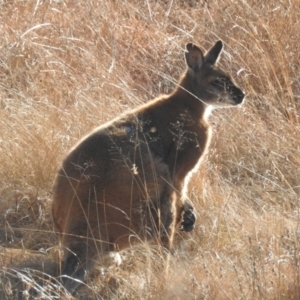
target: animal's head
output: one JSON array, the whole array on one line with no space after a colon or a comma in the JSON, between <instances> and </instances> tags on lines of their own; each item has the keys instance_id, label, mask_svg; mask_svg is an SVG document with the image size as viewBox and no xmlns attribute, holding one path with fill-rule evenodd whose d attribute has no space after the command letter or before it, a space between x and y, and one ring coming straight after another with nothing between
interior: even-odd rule
<instances>
[{"instance_id":1,"label":"animal's head","mask_svg":"<svg viewBox=\"0 0 300 300\"><path fill-rule=\"evenodd\" d=\"M189 91L206 104L218 107L237 105L242 103L244 98L244 93L234 84L229 75L216 66L221 54L223 47L222 41L217 41L215 45L204 55L200 49L195 45L191 43L187 44L186 47L187 52L185 54L186 62L188 67Z\"/></svg>"}]
</instances>

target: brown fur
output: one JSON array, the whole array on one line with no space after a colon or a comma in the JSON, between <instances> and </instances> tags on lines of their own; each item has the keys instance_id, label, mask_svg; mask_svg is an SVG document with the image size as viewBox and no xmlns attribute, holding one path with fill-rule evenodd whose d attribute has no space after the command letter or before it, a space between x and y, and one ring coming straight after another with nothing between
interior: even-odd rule
<instances>
[{"instance_id":1,"label":"brown fur","mask_svg":"<svg viewBox=\"0 0 300 300\"><path fill-rule=\"evenodd\" d=\"M62 282L72 293L79 284L70 278L73 277L83 281L86 272L92 269L96 261L111 251L121 250L137 242L156 239L170 250L176 224L180 224L182 230L188 231L194 228L195 218L192 205L186 198L184 192L190 172L198 166L206 151L210 140L210 127L205 117L208 105L219 106L236 105L242 103L244 96L243 92L233 84L229 76L215 66L223 47L220 41L204 56L199 48L192 44L187 44L186 60L188 68L180 80L178 86L172 94L159 97L96 129L77 144L70 152L64 160L55 181L52 211L55 228L60 235L60 242L64 249L62 276Z\"/></svg>"}]
</instances>

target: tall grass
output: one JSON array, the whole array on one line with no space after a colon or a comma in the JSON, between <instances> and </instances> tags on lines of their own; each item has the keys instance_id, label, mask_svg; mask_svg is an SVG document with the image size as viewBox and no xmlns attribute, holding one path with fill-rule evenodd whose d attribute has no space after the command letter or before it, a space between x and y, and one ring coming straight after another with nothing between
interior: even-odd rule
<instances>
[{"instance_id":1,"label":"tall grass","mask_svg":"<svg viewBox=\"0 0 300 300\"><path fill-rule=\"evenodd\" d=\"M190 234L178 233L175 244L176 252L170 263L170 271L167 275L163 270L164 257L156 247L140 246L123 253L124 261L120 268L111 267L104 273L100 268L75 297L79 299L96 299L100 295L107 299L298 299L300 294L299 260L300 134L299 118L300 106L300 45L299 41L300 15L300 2L296 0L285 0L274 2L249 0L193 1L168 0L164 1L145 0L115 1L28 1L0 1L0 224L0 259L2 267L2 294L14 300L14 286L4 280L9 269L5 268L21 260L36 256L35 250L52 249L56 243L50 217L51 185L59 164L71 146L94 127L160 94L171 92L185 66L183 57L184 45L192 41L207 50L218 38L225 42L225 50L220 63L245 91L248 99L242 109L216 110L210 119L213 126L213 138L209 153L201 167L190 183L189 196L196 206L198 217L196 229ZM32 286L24 283L19 289L25 300Z\"/></svg>"}]
</instances>

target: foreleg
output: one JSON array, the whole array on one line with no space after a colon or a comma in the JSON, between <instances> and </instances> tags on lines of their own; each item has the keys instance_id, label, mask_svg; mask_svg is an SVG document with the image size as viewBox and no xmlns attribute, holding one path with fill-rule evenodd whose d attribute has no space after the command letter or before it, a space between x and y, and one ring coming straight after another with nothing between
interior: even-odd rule
<instances>
[{"instance_id":1,"label":"foreleg","mask_svg":"<svg viewBox=\"0 0 300 300\"><path fill-rule=\"evenodd\" d=\"M196 216L194 208L192 204L189 200L185 200L183 204L182 201L179 206L178 204L177 211L176 224L179 224L179 230L184 231L188 232L194 229L196 220Z\"/></svg>"}]
</instances>

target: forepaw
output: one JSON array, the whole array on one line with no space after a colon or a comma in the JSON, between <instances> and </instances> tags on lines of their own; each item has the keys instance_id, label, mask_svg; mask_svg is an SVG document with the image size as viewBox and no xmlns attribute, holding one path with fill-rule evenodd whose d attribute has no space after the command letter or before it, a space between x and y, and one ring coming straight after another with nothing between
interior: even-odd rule
<instances>
[{"instance_id":1,"label":"forepaw","mask_svg":"<svg viewBox=\"0 0 300 300\"><path fill-rule=\"evenodd\" d=\"M184 211L183 216L183 221L182 221L180 229L183 231L189 232L190 231L194 229L196 220L196 216L193 210L193 208L189 208L188 210Z\"/></svg>"}]
</instances>

